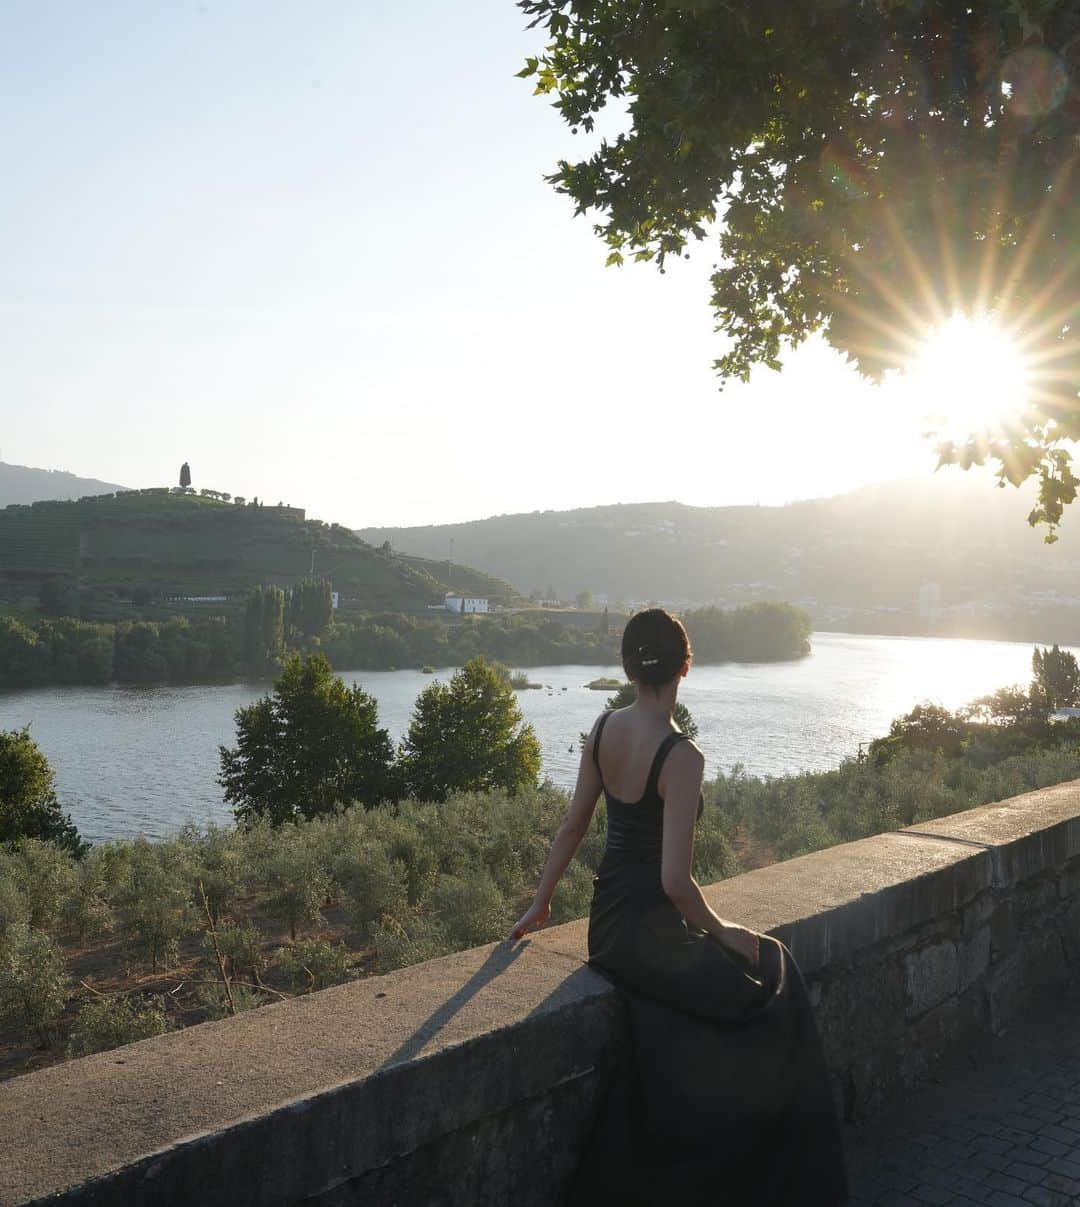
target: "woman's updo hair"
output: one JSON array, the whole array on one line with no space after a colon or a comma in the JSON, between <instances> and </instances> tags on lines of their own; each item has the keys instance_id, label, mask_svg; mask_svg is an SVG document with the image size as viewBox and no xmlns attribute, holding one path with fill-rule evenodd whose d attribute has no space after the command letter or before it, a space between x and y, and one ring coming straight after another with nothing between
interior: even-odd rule
<instances>
[{"instance_id":1,"label":"woman's updo hair","mask_svg":"<svg viewBox=\"0 0 1080 1207\"><path fill-rule=\"evenodd\" d=\"M623 668L628 677L640 683L656 688L672 681L692 652L685 628L679 620L662 608L650 608L633 615L625 626L622 637L621 652Z\"/></svg>"}]
</instances>

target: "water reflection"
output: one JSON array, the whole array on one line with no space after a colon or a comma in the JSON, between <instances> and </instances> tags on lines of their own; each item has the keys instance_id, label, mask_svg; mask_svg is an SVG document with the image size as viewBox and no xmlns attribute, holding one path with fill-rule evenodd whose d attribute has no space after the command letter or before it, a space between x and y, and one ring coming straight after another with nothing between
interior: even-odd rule
<instances>
[{"instance_id":1,"label":"water reflection","mask_svg":"<svg viewBox=\"0 0 1080 1207\"><path fill-rule=\"evenodd\" d=\"M695 667L685 682L681 696L699 723L701 745L711 772L740 763L754 775L833 767L862 743L886 732L890 720L926 698L954 707L1004 685L1029 681L1031 646L1026 644L823 634L815 637L812 656L799 662L748 666ZM94 841L138 832L161 838L186 822L231 821L216 781L219 744L234 740L234 712L268 689L266 683L221 686L165 687L46 688L0 694L0 729L31 724L33 735L57 770L59 796L83 834ZM572 786L577 764L576 743L606 699L583 685L597 675L621 675L619 667L564 666L533 669L529 675L547 687L518 694L521 709L541 739L544 772L560 785ZM378 699L381 720L396 741L405 734L415 697L432 679L418 671L345 673L348 682L359 682Z\"/></svg>"}]
</instances>

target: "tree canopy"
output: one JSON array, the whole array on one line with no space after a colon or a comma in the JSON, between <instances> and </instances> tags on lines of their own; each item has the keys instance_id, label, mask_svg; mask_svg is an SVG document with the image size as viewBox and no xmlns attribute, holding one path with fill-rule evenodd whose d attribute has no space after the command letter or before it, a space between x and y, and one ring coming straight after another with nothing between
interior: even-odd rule
<instances>
[{"instance_id":1,"label":"tree canopy","mask_svg":"<svg viewBox=\"0 0 1080 1207\"><path fill-rule=\"evenodd\" d=\"M1064 442L1080 437L1079 213L1074 198L1080 116L1080 9L1069 0L814 0L798 5L772 0L519 0L519 7L548 33L549 45L522 69L574 130L589 132L606 105L627 107L625 128L577 162L561 161L549 180L574 200L577 214L593 212L613 265L627 258L663 263L713 234L712 306L726 345L715 364L722 379L746 379L756 363L779 367L781 350L819 331L873 380L905 364L927 332L954 312L990 315L1015 336L1036 368L1026 411L1014 422L938 448L943 462L995 464L1002 484L1038 476L1041 494L1029 521L1055 525L1078 488Z\"/></svg>"},{"instance_id":2,"label":"tree canopy","mask_svg":"<svg viewBox=\"0 0 1080 1207\"><path fill-rule=\"evenodd\" d=\"M406 791L420 800L443 801L452 793L502 789L512 793L537 784L541 759L540 745L531 726L523 723L514 692L504 673L478 656L454 673L449 683L434 682L419 695L409 730L400 748L399 761Z\"/></svg>"},{"instance_id":3,"label":"tree canopy","mask_svg":"<svg viewBox=\"0 0 1080 1207\"><path fill-rule=\"evenodd\" d=\"M81 856L87 848L67 814L61 810L54 788L55 774L44 754L30 736L28 728L0 732L0 843L29 838L53 841L77 856Z\"/></svg>"},{"instance_id":4,"label":"tree canopy","mask_svg":"<svg viewBox=\"0 0 1080 1207\"><path fill-rule=\"evenodd\" d=\"M236 712L237 747L220 747L221 769L219 780L239 822L250 822L263 815L275 824L332 813L336 808L358 802L370 807L393 796L392 771L393 747L386 730L378 726L376 701L358 686L348 687L333 672L325 656L317 654L304 659L294 653L287 658L271 694Z\"/></svg>"}]
</instances>

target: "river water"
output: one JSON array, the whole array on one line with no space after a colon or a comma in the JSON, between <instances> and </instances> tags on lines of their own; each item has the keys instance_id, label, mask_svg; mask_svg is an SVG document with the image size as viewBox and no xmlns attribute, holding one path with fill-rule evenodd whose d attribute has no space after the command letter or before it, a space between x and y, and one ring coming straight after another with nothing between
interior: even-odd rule
<instances>
[{"instance_id":1,"label":"river water","mask_svg":"<svg viewBox=\"0 0 1080 1207\"><path fill-rule=\"evenodd\" d=\"M863 743L887 732L890 721L924 699L954 707L1002 686L1030 680L1031 645L964 640L816 634L809 658L785 663L694 667L679 692L700 727L698 742L707 758L707 775L740 763L752 774L769 775L834 767ZM234 711L268 690L268 683L219 686L61 687L0 692L0 730L31 724L31 733L56 770L58 795L84 837L94 841L138 834L163 838L187 822L232 821L216 781L219 745L234 742ZM607 696L583 686L600 675L621 677L621 667L569 666L530 668L529 677L545 689L517 693L521 709L541 740L544 773L561 786L572 787L577 765L576 736L590 726ZM416 670L344 672L345 681L359 683L378 700L380 720L396 741L405 733L416 696L433 678Z\"/></svg>"}]
</instances>

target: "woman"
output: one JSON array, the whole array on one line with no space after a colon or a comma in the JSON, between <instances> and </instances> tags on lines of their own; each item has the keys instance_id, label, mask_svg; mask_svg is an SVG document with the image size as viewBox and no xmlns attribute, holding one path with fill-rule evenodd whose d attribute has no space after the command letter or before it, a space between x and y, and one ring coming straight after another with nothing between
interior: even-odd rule
<instances>
[{"instance_id":1,"label":"woman","mask_svg":"<svg viewBox=\"0 0 1080 1207\"><path fill-rule=\"evenodd\" d=\"M691 652L683 624L660 608L633 615L622 635L622 665L639 692L635 704L598 717L585 745L569 812L553 843L533 903L510 933L515 940L546 923L555 887L588 830L600 791L606 795L608 842L594 885L588 932L589 962L613 979L627 1002L629 1057L617 1068L570 1194L574 1203L827 1205L846 1202L847 1192L840 1135L818 1035L802 978L789 950L778 941L720 918L711 910L692 874L694 825L702 810L703 755L671 721L680 680L689 672Z\"/></svg>"}]
</instances>

